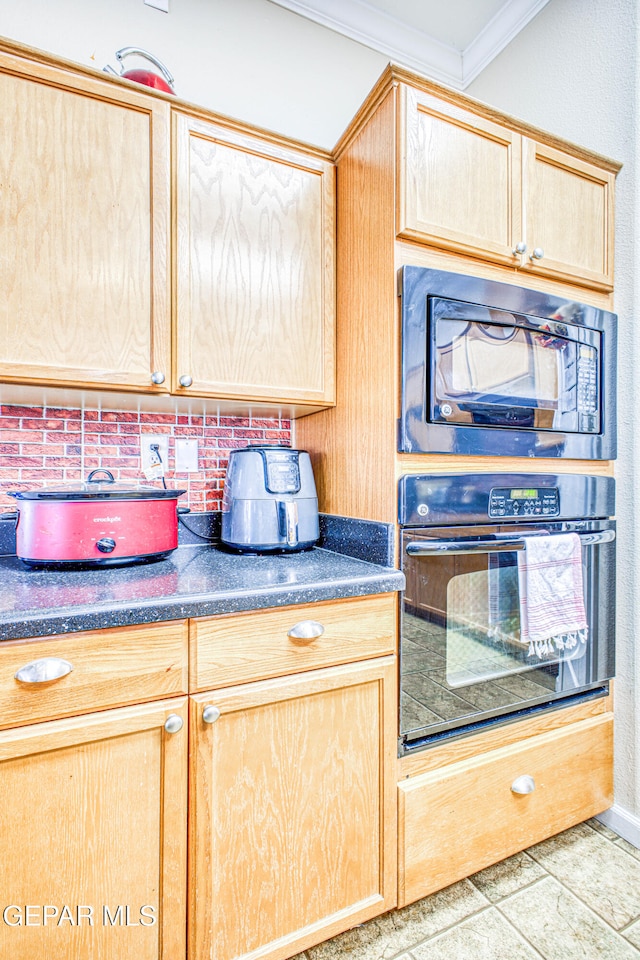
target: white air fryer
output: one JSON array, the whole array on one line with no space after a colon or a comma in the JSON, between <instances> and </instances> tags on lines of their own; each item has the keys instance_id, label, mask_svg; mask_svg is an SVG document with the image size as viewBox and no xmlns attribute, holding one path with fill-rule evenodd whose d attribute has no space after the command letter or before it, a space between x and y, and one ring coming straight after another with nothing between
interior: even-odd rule
<instances>
[{"instance_id":1,"label":"white air fryer","mask_svg":"<svg viewBox=\"0 0 640 960\"><path fill-rule=\"evenodd\" d=\"M222 543L238 551L259 553L303 550L312 547L319 539L319 527L317 494L310 460L308 452L277 445L257 445L231 451L226 476L222 512Z\"/></svg>"}]
</instances>

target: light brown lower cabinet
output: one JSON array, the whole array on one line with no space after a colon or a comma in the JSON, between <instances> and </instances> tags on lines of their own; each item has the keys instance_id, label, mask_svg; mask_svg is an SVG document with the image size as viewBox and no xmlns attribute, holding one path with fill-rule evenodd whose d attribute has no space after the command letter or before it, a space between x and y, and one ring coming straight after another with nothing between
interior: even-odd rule
<instances>
[{"instance_id":1,"label":"light brown lower cabinet","mask_svg":"<svg viewBox=\"0 0 640 960\"><path fill-rule=\"evenodd\" d=\"M265 958L281 960L395 906L396 878L395 757L396 731L396 661L393 655L286 677L234 686L192 696L190 708L191 749L189 859L189 955L193 958Z\"/></svg>"},{"instance_id":2,"label":"light brown lower cabinet","mask_svg":"<svg viewBox=\"0 0 640 960\"><path fill-rule=\"evenodd\" d=\"M523 720L519 742L494 741L464 755L439 746L397 787L397 662L394 654L394 596L386 595L191 622L192 690L215 684L216 663L228 685L186 696L186 621L3 645L0 651L0 698L15 726L0 731L0 958L19 960L241 960L283 960L391 909L414 901L604 810L612 801L612 713L599 713L544 732L530 732ZM20 682L15 674L42 654L71 659L74 669L47 683ZM310 649L291 650L283 638L299 618L320 617L326 630ZM258 640L272 645L266 679L255 679ZM516 794L511 787L522 777L533 778L534 792ZM116 705L154 692L166 695L152 703ZM55 719L69 698L79 715ZM145 657L135 666L139 644L147 645ZM358 649L360 660L338 663ZM132 661L135 676L124 682Z\"/></svg>"},{"instance_id":3,"label":"light brown lower cabinet","mask_svg":"<svg viewBox=\"0 0 640 960\"><path fill-rule=\"evenodd\" d=\"M181 697L0 731L0 884L1 896L0 957L15 960L89 960L178 960L185 957L187 774L188 745L187 697Z\"/></svg>"},{"instance_id":4,"label":"light brown lower cabinet","mask_svg":"<svg viewBox=\"0 0 640 960\"><path fill-rule=\"evenodd\" d=\"M613 714L606 713L406 779L399 784L399 906L411 903L603 811L613 803L612 761L613 737ZM531 792L516 791L533 787Z\"/></svg>"}]
</instances>

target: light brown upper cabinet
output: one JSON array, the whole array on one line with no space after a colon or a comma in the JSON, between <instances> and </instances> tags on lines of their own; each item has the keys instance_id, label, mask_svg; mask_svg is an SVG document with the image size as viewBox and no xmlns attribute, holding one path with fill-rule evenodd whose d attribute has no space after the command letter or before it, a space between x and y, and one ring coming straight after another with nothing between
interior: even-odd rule
<instances>
[{"instance_id":1,"label":"light brown upper cabinet","mask_svg":"<svg viewBox=\"0 0 640 960\"><path fill-rule=\"evenodd\" d=\"M512 265L519 259L512 252L521 235L520 204L514 201L521 189L520 136L499 125L421 91L403 85L400 89L401 116L400 209L398 229L401 236L427 242Z\"/></svg>"},{"instance_id":2,"label":"light brown upper cabinet","mask_svg":"<svg viewBox=\"0 0 640 960\"><path fill-rule=\"evenodd\" d=\"M613 289L613 192L615 173L572 154L535 141L482 114L403 83L399 87L400 138L398 232L399 236L546 276L607 290Z\"/></svg>"},{"instance_id":3,"label":"light brown upper cabinet","mask_svg":"<svg viewBox=\"0 0 640 960\"><path fill-rule=\"evenodd\" d=\"M174 117L176 222L175 227L175 318L173 390L182 394L326 406L334 402L334 170L329 160L247 132L177 113Z\"/></svg>"},{"instance_id":4,"label":"light brown upper cabinet","mask_svg":"<svg viewBox=\"0 0 640 960\"><path fill-rule=\"evenodd\" d=\"M67 384L166 392L169 386L170 306L168 293L169 195L169 104L116 84L4 54L0 54L0 112L3 148L0 152L0 250L0 289L0 378L5 381ZM166 383L153 386L164 374Z\"/></svg>"},{"instance_id":5,"label":"light brown upper cabinet","mask_svg":"<svg viewBox=\"0 0 640 960\"><path fill-rule=\"evenodd\" d=\"M530 139L523 138L523 233L528 245L523 257L523 266L526 270L566 280L574 280L596 288L613 289L614 195L615 175L579 158Z\"/></svg>"}]
</instances>

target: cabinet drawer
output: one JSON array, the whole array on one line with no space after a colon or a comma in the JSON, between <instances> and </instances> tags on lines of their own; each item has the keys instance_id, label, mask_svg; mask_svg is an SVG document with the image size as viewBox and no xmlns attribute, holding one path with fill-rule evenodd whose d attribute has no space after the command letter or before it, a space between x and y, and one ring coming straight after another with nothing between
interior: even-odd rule
<instances>
[{"instance_id":1,"label":"cabinet drawer","mask_svg":"<svg viewBox=\"0 0 640 960\"><path fill-rule=\"evenodd\" d=\"M399 786L399 906L405 905L457 881L603 811L613 803L613 716L609 713L544 734L401 782ZM529 794L514 793L511 788L514 781L524 776L532 777L536 788Z\"/></svg>"},{"instance_id":2,"label":"cabinet drawer","mask_svg":"<svg viewBox=\"0 0 640 960\"><path fill-rule=\"evenodd\" d=\"M157 625L134 626L109 630L99 630L35 640L22 640L0 644L0 728L29 723L187 693L187 621L176 621ZM45 659L52 674L66 670L58 679L31 681L26 666ZM57 659L66 661L72 669L56 663ZM17 679L16 674L23 671L24 680Z\"/></svg>"},{"instance_id":3,"label":"cabinet drawer","mask_svg":"<svg viewBox=\"0 0 640 960\"><path fill-rule=\"evenodd\" d=\"M324 602L220 617L192 620L190 628L190 688L192 692L203 691L232 684L280 676L305 670L351 662L395 652L396 616L395 593L372 597ZM296 627L312 636L291 636L290 632Z\"/></svg>"}]
</instances>

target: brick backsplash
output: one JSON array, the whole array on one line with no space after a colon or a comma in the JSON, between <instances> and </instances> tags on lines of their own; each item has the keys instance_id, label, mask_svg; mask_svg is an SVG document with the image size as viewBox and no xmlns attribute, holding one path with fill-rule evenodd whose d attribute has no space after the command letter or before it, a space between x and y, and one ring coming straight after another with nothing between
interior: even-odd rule
<instances>
[{"instance_id":1,"label":"brick backsplash","mask_svg":"<svg viewBox=\"0 0 640 960\"><path fill-rule=\"evenodd\" d=\"M98 467L109 469L116 480L130 480L148 484L140 468L140 435L146 433L167 435L169 439L169 467L165 476L168 484L187 489L179 502L195 511L221 510L223 483L230 450L254 443L291 443L291 425L289 420L200 415L164 414L102 410L0 405L0 509L15 509L15 500L8 496L8 491L50 486L86 479L90 471ZM198 438L198 473L174 473L175 437Z\"/></svg>"}]
</instances>

